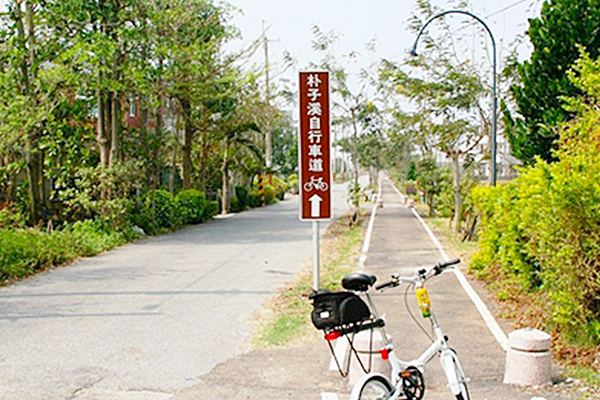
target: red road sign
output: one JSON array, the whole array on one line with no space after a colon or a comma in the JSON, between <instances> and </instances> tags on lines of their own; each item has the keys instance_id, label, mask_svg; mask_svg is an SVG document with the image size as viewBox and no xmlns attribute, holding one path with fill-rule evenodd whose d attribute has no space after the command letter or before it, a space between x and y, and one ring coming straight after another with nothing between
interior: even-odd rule
<instances>
[{"instance_id":1,"label":"red road sign","mask_svg":"<svg viewBox=\"0 0 600 400\"><path fill-rule=\"evenodd\" d=\"M329 80L327 72L300 72L300 119L299 142L299 167L300 171L299 190L301 197L300 220L325 220L331 218L331 178L330 155L330 123L329 100Z\"/></svg>"}]
</instances>

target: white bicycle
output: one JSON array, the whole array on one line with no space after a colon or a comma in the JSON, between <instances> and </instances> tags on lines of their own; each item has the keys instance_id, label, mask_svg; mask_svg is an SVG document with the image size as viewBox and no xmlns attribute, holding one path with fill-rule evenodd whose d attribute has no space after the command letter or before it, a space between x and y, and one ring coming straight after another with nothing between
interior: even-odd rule
<instances>
[{"instance_id":1,"label":"white bicycle","mask_svg":"<svg viewBox=\"0 0 600 400\"><path fill-rule=\"evenodd\" d=\"M448 262L441 263L428 270L422 269L412 276L393 275L390 281L376 286L377 291L396 287L405 282L409 284L405 292L405 298L410 288L414 287L422 315L431 322L433 332L432 343L418 358L408 361L401 360L395 355L393 343L385 333L385 323L379 315L369 291L376 281L375 276L354 272L343 279L342 286L350 292L317 292L311 296L315 309L312 316L313 322L317 328L325 330L325 337L329 341L346 335L353 349L353 336L360 331L377 329L381 329L384 346L379 352L384 359L389 361L392 374L388 377L379 373L371 372L363 376L355 385L351 393L350 400L394 400L398 399L421 400L425 392L423 373L426 364L438 355L451 392L459 400L470 400L466 378L456 352L449 347L448 340L432 310L428 295L424 284L430 278L440 274L449 267L459 263L459 258ZM369 307L353 292L364 293L369 303Z\"/></svg>"}]
</instances>

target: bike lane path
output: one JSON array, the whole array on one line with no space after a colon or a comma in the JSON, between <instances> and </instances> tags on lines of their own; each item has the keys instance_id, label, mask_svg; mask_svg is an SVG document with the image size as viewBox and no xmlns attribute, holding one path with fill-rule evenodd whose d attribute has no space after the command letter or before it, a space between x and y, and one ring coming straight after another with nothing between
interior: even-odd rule
<instances>
[{"instance_id":1,"label":"bike lane path","mask_svg":"<svg viewBox=\"0 0 600 400\"><path fill-rule=\"evenodd\" d=\"M502 346L491 332L481 315L453 273L449 271L430 280L427 286L433 309L449 341L450 346L456 350L469 381L468 387L472 399L502 400L506 399L527 400L537 396L549 400L567 399L559 394L545 388L523 389L503 384L505 352ZM365 271L377 275L379 283L388 280L392 273L411 274L421 268L433 266L444 259L427 231L389 181L384 179L381 192L382 208L378 209L368 256L365 265ZM379 312L387 315L388 332L394 340L397 354L403 360L415 359L432 343L412 319L405 306L405 285L374 295ZM451 395L438 359L434 358L426 367L425 376L426 389L424 400L450 399ZM430 333L430 323L421 317L413 291L408 292L408 304L417 320ZM501 323L507 335L509 324ZM466 265L459 264L457 268L466 269ZM449 254L451 259L461 254Z\"/></svg>"},{"instance_id":2,"label":"bike lane path","mask_svg":"<svg viewBox=\"0 0 600 400\"><path fill-rule=\"evenodd\" d=\"M351 388L336 370L330 370L331 358L326 341L320 340L314 343L249 352L219 365L210 372L198 378L195 385L176 394L171 400L194 400L218 398L228 398L234 400L292 399L297 400L348 400ZM488 328L474 305L451 271L430 280L427 285L434 310L445 332L450 338L450 345L457 351L470 382L469 391L473 400L568 400L551 389L523 389L502 384L506 354ZM384 180L382 186L383 207L377 209L366 259L362 257L365 271L377 275L379 283L386 281L393 272L409 274L421 267L429 267L443 260L442 255L426 231L388 181ZM431 342L415 324L407 312L404 303L404 286L374 295L380 313L387 316L389 334L393 337L399 357L406 360L416 358ZM453 398L448 388L438 359L434 358L427 366L425 374L426 387L424 400L448 400ZM418 320L429 330L428 321L421 319L413 292L409 294L409 302ZM509 325L500 321L505 333L509 332ZM449 254L453 258L459 254Z\"/></svg>"}]
</instances>

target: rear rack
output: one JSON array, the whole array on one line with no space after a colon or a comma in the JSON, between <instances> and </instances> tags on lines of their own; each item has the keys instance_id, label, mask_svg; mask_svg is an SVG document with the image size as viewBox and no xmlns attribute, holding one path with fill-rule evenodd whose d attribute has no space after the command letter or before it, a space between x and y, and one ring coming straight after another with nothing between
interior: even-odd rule
<instances>
[{"instance_id":1,"label":"rear rack","mask_svg":"<svg viewBox=\"0 0 600 400\"><path fill-rule=\"evenodd\" d=\"M349 325L332 328L325 331L325 337L339 372L342 377L346 377L349 372L352 353L355 357L363 372L367 373L371 372L372 366L372 358L373 354L380 353L383 355L384 348L373 352L373 333L374 329L385 327L385 321L380 318L377 319L364 321ZM348 341L350 351L350 355L346 360L345 364L342 366L333 346L332 341L342 337L343 335ZM355 347L355 337L358 332L370 330L369 350L360 350ZM369 354L369 360L366 367L358 354Z\"/></svg>"}]
</instances>

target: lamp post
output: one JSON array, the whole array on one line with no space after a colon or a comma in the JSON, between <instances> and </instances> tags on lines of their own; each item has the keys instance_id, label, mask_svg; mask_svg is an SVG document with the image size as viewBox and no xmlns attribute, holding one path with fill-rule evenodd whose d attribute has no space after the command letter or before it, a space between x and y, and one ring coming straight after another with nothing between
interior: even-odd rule
<instances>
[{"instance_id":1,"label":"lamp post","mask_svg":"<svg viewBox=\"0 0 600 400\"><path fill-rule=\"evenodd\" d=\"M496 45L494 37L491 31L485 22L475 15L469 12L461 10L450 10L438 14L430 18L422 27L415 41L410 54L414 56L418 55L416 49L420 38L424 31L431 22L436 19L444 16L448 14L462 14L473 18L482 24L488 33L492 42L493 54L493 91L492 95L493 99L493 130L491 140L491 172L489 182L492 186L496 186L497 174L496 168L497 126L497 97L496 93L497 89L496 76L497 63L496 58Z\"/></svg>"}]
</instances>

